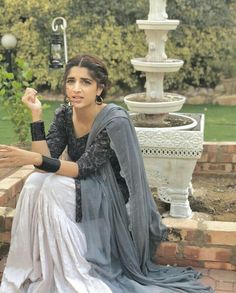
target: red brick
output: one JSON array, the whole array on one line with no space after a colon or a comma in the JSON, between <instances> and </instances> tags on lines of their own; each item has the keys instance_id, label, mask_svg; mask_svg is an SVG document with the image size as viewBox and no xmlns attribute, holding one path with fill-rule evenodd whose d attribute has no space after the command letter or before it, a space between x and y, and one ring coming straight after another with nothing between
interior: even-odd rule
<instances>
[{"instance_id":1,"label":"red brick","mask_svg":"<svg viewBox=\"0 0 236 293\"><path fill-rule=\"evenodd\" d=\"M208 155L208 163L211 162L209 163L216 162L217 162L217 153L215 152L209 152Z\"/></svg>"},{"instance_id":2,"label":"red brick","mask_svg":"<svg viewBox=\"0 0 236 293\"><path fill-rule=\"evenodd\" d=\"M236 266L230 263L220 262L209 262L205 261L204 263L204 267L209 269L213 269L222 270L232 271L236 270Z\"/></svg>"},{"instance_id":3,"label":"red brick","mask_svg":"<svg viewBox=\"0 0 236 293\"><path fill-rule=\"evenodd\" d=\"M225 145L225 148L226 152L234 154L236 153L236 143L231 144L233 143L231 143L227 143L229 144Z\"/></svg>"},{"instance_id":4,"label":"red brick","mask_svg":"<svg viewBox=\"0 0 236 293\"><path fill-rule=\"evenodd\" d=\"M225 153L221 153L223 154L217 154L217 157L216 162L221 163L232 163L233 155L231 154Z\"/></svg>"},{"instance_id":5,"label":"red brick","mask_svg":"<svg viewBox=\"0 0 236 293\"><path fill-rule=\"evenodd\" d=\"M235 232L231 231L223 232L225 231L210 231L206 233L205 237L205 241L210 244L216 244L223 245L236 246L236 230Z\"/></svg>"},{"instance_id":6,"label":"red brick","mask_svg":"<svg viewBox=\"0 0 236 293\"><path fill-rule=\"evenodd\" d=\"M206 152L211 153L211 152L215 152L216 154L217 150L219 144L216 144L212 143L210 144L204 145L204 150L206 150Z\"/></svg>"},{"instance_id":7,"label":"red brick","mask_svg":"<svg viewBox=\"0 0 236 293\"><path fill-rule=\"evenodd\" d=\"M213 171L222 171L224 173L231 172L232 170L232 164L226 163L225 164L221 163L222 164L218 163L214 163L216 164L209 164L208 169L208 170Z\"/></svg>"},{"instance_id":8,"label":"red brick","mask_svg":"<svg viewBox=\"0 0 236 293\"><path fill-rule=\"evenodd\" d=\"M4 192L9 193L10 196L14 197L15 194L21 190L23 185L23 181L21 179L17 178L12 178L8 177L10 178L6 178L0 181L0 190L2 190Z\"/></svg>"},{"instance_id":9,"label":"red brick","mask_svg":"<svg viewBox=\"0 0 236 293\"><path fill-rule=\"evenodd\" d=\"M232 156L232 163L236 163L236 155L235 152Z\"/></svg>"},{"instance_id":10,"label":"red brick","mask_svg":"<svg viewBox=\"0 0 236 293\"><path fill-rule=\"evenodd\" d=\"M233 173L236 173L236 164L233 164Z\"/></svg>"},{"instance_id":11,"label":"red brick","mask_svg":"<svg viewBox=\"0 0 236 293\"><path fill-rule=\"evenodd\" d=\"M170 257L176 257L177 251L178 251L178 247L177 244L174 243L164 242L162 243L161 244L157 250L157 256Z\"/></svg>"},{"instance_id":12,"label":"red brick","mask_svg":"<svg viewBox=\"0 0 236 293\"><path fill-rule=\"evenodd\" d=\"M203 152L201 156L198 160L197 162L208 162L208 153L207 152Z\"/></svg>"},{"instance_id":13,"label":"red brick","mask_svg":"<svg viewBox=\"0 0 236 293\"><path fill-rule=\"evenodd\" d=\"M4 193L6 192L0 191L0 206L2 207L6 206L7 202L7 195Z\"/></svg>"},{"instance_id":14,"label":"red brick","mask_svg":"<svg viewBox=\"0 0 236 293\"><path fill-rule=\"evenodd\" d=\"M13 218L14 217L6 217L5 220L5 231L11 231L12 224Z\"/></svg>"},{"instance_id":15,"label":"red brick","mask_svg":"<svg viewBox=\"0 0 236 293\"><path fill-rule=\"evenodd\" d=\"M1 232L0 235L0 242L4 242L9 243L11 238L11 233L7 231L8 232Z\"/></svg>"},{"instance_id":16,"label":"red brick","mask_svg":"<svg viewBox=\"0 0 236 293\"><path fill-rule=\"evenodd\" d=\"M232 254L231 250L223 248L202 248L194 246L186 246L184 249L184 256L189 259L207 260L214 261L218 261L229 262L231 258Z\"/></svg>"},{"instance_id":17,"label":"red brick","mask_svg":"<svg viewBox=\"0 0 236 293\"><path fill-rule=\"evenodd\" d=\"M182 238L186 241L191 242L197 243L195 242L201 241L199 242L203 241L200 239L199 241L199 234L202 232L198 230L188 230L190 231L186 231L185 236Z\"/></svg>"}]
</instances>

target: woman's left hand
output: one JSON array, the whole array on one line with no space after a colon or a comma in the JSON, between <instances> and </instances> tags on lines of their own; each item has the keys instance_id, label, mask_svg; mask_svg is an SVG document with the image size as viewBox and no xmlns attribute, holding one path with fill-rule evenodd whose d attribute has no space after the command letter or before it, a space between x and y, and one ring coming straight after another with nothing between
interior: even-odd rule
<instances>
[{"instance_id":1,"label":"woman's left hand","mask_svg":"<svg viewBox=\"0 0 236 293\"><path fill-rule=\"evenodd\" d=\"M24 150L16 147L4 145L0 145L0 168L14 167L18 166L31 165L40 165L42 162L42 156L38 153L33 152Z\"/></svg>"}]
</instances>

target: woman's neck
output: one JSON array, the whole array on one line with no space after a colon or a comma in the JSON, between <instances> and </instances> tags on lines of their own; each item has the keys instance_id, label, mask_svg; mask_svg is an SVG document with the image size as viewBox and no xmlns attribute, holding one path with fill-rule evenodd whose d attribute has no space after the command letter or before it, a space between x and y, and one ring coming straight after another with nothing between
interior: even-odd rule
<instances>
[{"instance_id":1,"label":"woman's neck","mask_svg":"<svg viewBox=\"0 0 236 293\"><path fill-rule=\"evenodd\" d=\"M95 104L95 105L85 108L80 109L76 108L73 107L73 113L77 121L81 124L83 124L92 125L92 124L96 117L99 112L104 108L106 104L99 105Z\"/></svg>"}]
</instances>

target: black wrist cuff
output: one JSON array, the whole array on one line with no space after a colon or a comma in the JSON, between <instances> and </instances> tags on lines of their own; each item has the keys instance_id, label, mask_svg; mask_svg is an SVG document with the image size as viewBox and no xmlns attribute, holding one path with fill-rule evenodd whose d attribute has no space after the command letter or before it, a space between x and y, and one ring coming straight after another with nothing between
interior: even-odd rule
<instances>
[{"instance_id":1,"label":"black wrist cuff","mask_svg":"<svg viewBox=\"0 0 236 293\"><path fill-rule=\"evenodd\" d=\"M38 122L34 122L30 123L30 125L32 141L36 141L45 140L46 138L45 133L44 122L42 121L36 121Z\"/></svg>"},{"instance_id":2,"label":"black wrist cuff","mask_svg":"<svg viewBox=\"0 0 236 293\"><path fill-rule=\"evenodd\" d=\"M51 172L54 173L58 171L60 167L61 163L59 159L52 158L48 157L42 155L42 164L39 166L35 166L36 168L47 172Z\"/></svg>"}]
</instances>

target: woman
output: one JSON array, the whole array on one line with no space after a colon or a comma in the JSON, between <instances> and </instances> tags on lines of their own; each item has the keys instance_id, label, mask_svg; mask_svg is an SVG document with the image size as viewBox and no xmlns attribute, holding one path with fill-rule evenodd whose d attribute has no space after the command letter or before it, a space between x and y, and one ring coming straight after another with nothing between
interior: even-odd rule
<instances>
[{"instance_id":1,"label":"woman","mask_svg":"<svg viewBox=\"0 0 236 293\"><path fill-rule=\"evenodd\" d=\"M151 262L151 256L158 243L166 237L166 228L162 223L148 186L141 154L134 128L126 111L116 105L104 103L108 82L108 75L105 65L98 59L89 55L82 55L71 59L67 64L64 79L64 91L68 102L57 109L55 116L47 136L45 138L41 104L34 89L27 88L22 100L31 111L32 115L31 131L32 137L32 152L9 146L0 146L0 167L32 164L42 172L35 172L27 179L18 201L12 229L11 245L0 291L5 293L26 292L82 292L149 293L166 292L213 292L210 288L205 287L196 281L200 274L188 268L177 268L158 266ZM66 147L70 160L58 159Z\"/></svg>"}]
</instances>

